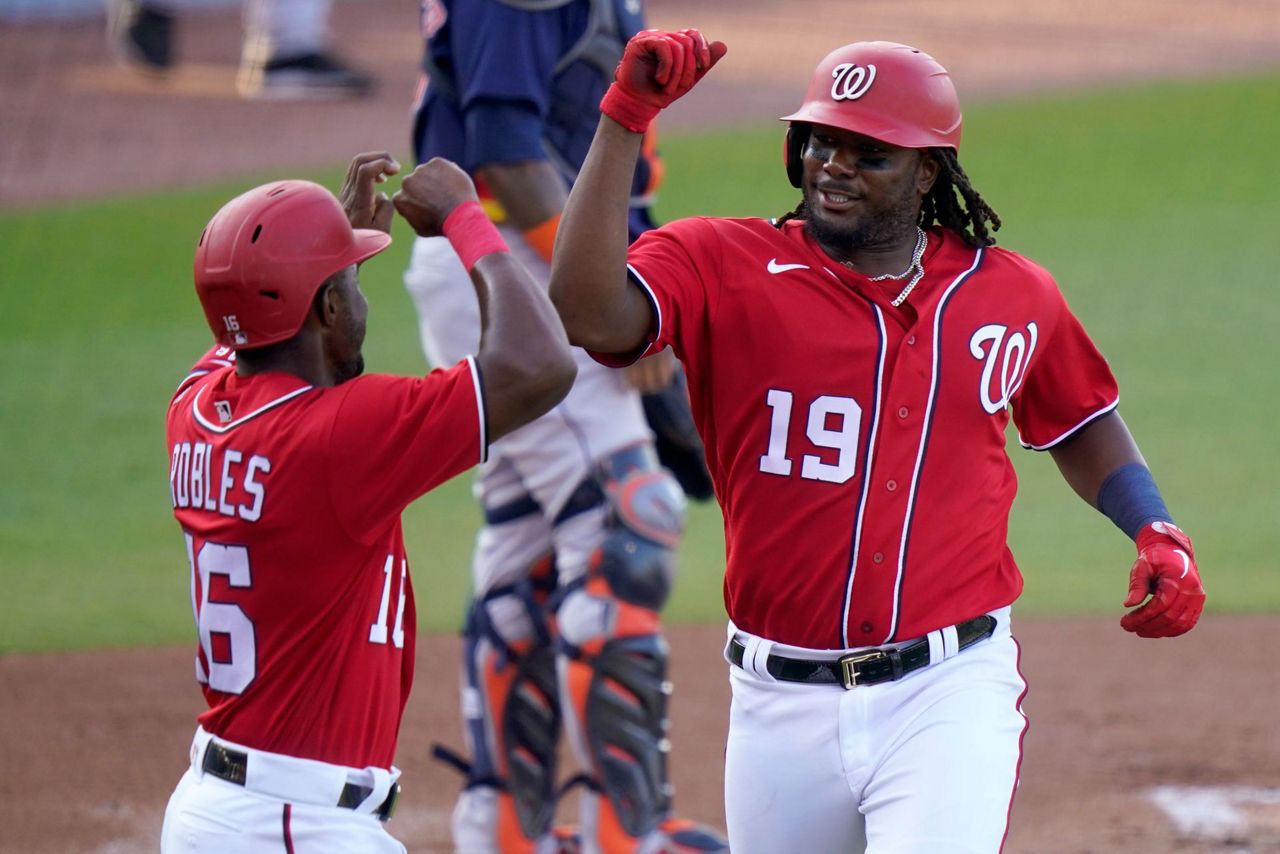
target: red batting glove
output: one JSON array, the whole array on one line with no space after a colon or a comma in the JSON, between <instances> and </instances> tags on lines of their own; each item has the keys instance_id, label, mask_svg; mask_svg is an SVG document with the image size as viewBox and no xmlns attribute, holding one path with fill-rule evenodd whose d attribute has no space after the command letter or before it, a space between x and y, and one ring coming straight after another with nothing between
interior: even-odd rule
<instances>
[{"instance_id":1,"label":"red batting glove","mask_svg":"<svg viewBox=\"0 0 1280 854\"><path fill-rule=\"evenodd\" d=\"M615 80L601 101L600 111L632 132L643 133L661 110L689 91L698 80L726 54L728 48L720 41L708 43L697 29L687 29L677 32L650 30L642 31L631 38L615 71Z\"/></svg>"},{"instance_id":2,"label":"red batting glove","mask_svg":"<svg viewBox=\"0 0 1280 854\"><path fill-rule=\"evenodd\" d=\"M1194 627L1202 612L1206 596L1196 565L1191 541L1183 531L1171 523L1155 522L1139 530L1136 540L1139 555L1131 570L1129 591L1124 607L1138 606L1150 593L1151 598L1147 603L1125 615L1121 620L1121 627L1142 637L1154 638L1179 636Z\"/></svg>"}]
</instances>

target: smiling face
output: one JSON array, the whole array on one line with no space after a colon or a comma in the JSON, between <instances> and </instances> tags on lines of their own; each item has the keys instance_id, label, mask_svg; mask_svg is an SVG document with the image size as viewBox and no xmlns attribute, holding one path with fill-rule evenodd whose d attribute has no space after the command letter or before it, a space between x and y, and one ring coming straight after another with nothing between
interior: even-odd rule
<instances>
[{"instance_id":1,"label":"smiling face","mask_svg":"<svg viewBox=\"0 0 1280 854\"><path fill-rule=\"evenodd\" d=\"M822 248L837 259L848 260L851 253L864 249L890 250L902 244L914 245L922 200L938 174L938 163L923 150L894 146L851 131L815 123L803 151L803 191L808 213L805 227Z\"/></svg>"}]
</instances>

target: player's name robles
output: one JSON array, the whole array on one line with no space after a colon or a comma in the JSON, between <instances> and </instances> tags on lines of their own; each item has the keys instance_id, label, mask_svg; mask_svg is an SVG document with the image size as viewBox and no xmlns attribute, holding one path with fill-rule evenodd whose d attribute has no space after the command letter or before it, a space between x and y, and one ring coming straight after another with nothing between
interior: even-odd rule
<instances>
[{"instance_id":1,"label":"player's name robles","mask_svg":"<svg viewBox=\"0 0 1280 854\"><path fill-rule=\"evenodd\" d=\"M180 442L173 445L170 478L172 504L174 508L189 508L208 511L253 522L260 518L265 497L265 488L259 477L272 471L272 465L267 457L255 454L247 455L241 451L229 448L217 452L210 442Z\"/></svg>"}]
</instances>

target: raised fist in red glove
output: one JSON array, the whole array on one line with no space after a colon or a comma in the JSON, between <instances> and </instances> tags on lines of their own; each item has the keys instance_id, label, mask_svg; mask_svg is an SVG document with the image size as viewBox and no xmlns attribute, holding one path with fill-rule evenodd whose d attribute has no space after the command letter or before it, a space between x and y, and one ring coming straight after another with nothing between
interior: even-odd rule
<instances>
[{"instance_id":1,"label":"raised fist in red glove","mask_svg":"<svg viewBox=\"0 0 1280 854\"><path fill-rule=\"evenodd\" d=\"M1136 539L1138 557L1131 570L1129 592L1124 604L1126 608L1139 605L1149 594L1152 598L1140 607L1127 613L1121 620L1121 628L1147 638L1179 636L1194 627L1202 612L1206 596L1196 565L1191 541L1183 531L1171 523L1155 522L1140 529Z\"/></svg>"},{"instance_id":2,"label":"raised fist in red glove","mask_svg":"<svg viewBox=\"0 0 1280 854\"><path fill-rule=\"evenodd\" d=\"M615 80L600 103L601 112L632 132L643 133L658 112L689 91L728 51L722 42L708 42L697 29L686 29L676 32L648 30L638 33L629 40L615 72Z\"/></svg>"}]
</instances>

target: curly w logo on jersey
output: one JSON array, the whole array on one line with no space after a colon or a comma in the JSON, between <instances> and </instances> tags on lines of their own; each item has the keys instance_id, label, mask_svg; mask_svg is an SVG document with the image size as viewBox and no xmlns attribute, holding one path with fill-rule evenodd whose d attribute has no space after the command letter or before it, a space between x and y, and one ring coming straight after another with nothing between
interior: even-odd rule
<instances>
[{"instance_id":1,"label":"curly w logo on jersey","mask_svg":"<svg viewBox=\"0 0 1280 854\"><path fill-rule=\"evenodd\" d=\"M831 96L833 100L856 100L867 93L876 77L876 66L872 64L862 65L855 63L843 63L836 66L831 73L834 80L831 89Z\"/></svg>"},{"instance_id":2,"label":"curly w logo on jersey","mask_svg":"<svg viewBox=\"0 0 1280 854\"><path fill-rule=\"evenodd\" d=\"M970 339L969 348L974 359L985 360L979 388L979 397L984 410L992 416L1006 407L1023 380L1036 346L1038 335L1038 325L1033 321L1028 323L1026 336L1022 331L1015 331L1011 334L1006 326L998 324L989 324L978 329Z\"/></svg>"}]
</instances>

